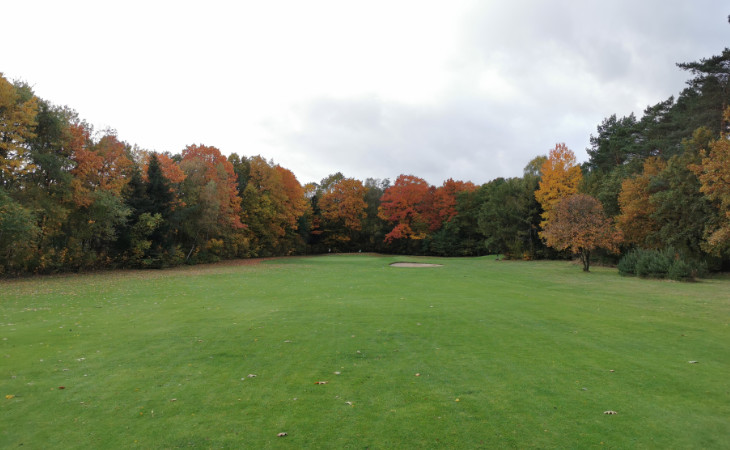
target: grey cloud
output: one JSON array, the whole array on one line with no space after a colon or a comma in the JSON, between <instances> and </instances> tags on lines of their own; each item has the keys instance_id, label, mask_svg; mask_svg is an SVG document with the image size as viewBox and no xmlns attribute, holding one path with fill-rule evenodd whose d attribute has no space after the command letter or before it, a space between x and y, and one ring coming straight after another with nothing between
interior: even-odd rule
<instances>
[{"instance_id":1,"label":"grey cloud","mask_svg":"<svg viewBox=\"0 0 730 450\"><path fill-rule=\"evenodd\" d=\"M602 119L612 114L641 114L645 107L680 93L688 76L675 67L675 62L695 60L719 53L728 30L725 11L713 0L692 2L616 0L612 2L536 1L478 2L463 25L459 52L449 60L451 83L439 97L421 105L399 103L373 95L354 98L315 98L291 108L292 122L279 122L269 129L281 147L294 151L308 181L315 181L338 170L361 179L368 177L393 178L402 172L419 176L438 186L448 177L482 183L498 177L519 176L530 158L545 153L558 142L564 142L584 161L590 136ZM485 74L497 74L494 86L483 86ZM715 17L718 23L704 23Z\"/></svg>"},{"instance_id":2,"label":"grey cloud","mask_svg":"<svg viewBox=\"0 0 730 450\"><path fill-rule=\"evenodd\" d=\"M480 98L455 98L436 106L422 107L385 102L373 97L349 99L317 99L295 107L292 120L286 123L270 123L271 130L280 140L279 145L297 154L308 179L299 181L316 181L331 173L342 171L345 175L363 179L370 177L393 179L401 173L412 174L424 178L432 184L439 185L447 178L483 183L500 176L518 176L528 161L538 154L543 154L557 142L539 143L541 137L547 133L539 127L566 128L553 118L515 111L508 111ZM306 169L321 168L318 174Z\"/></svg>"}]
</instances>

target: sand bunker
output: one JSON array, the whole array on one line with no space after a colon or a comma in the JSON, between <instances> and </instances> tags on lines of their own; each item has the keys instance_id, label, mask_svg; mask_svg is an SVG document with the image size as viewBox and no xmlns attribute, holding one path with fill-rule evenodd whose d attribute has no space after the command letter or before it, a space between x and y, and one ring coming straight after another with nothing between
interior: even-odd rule
<instances>
[{"instance_id":1,"label":"sand bunker","mask_svg":"<svg viewBox=\"0 0 730 450\"><path fill-rule=\"evenodd\" d=\"M444 265L440 264L416 263L410 262L409 262L398 262L394 263L391 263L390 266L395 267L414 267L418 268L429 267L441 267Z\"/></svg>"}]
</instances>

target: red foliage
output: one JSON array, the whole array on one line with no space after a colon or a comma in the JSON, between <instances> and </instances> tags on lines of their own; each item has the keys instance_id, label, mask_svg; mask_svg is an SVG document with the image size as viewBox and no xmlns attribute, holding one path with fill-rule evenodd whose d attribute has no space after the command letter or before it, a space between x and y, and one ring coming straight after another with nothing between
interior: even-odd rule
<instances>
[{"instance_id":1,"label":"red foliage","mask_svg":"<svg viewBox=\"0 0 730 450\"><path fill-rule=\"evenodd\" d=\"M443 224L451 221L457 214L456 208L458 195L462 192L473 192L477 187L471 182L455 181L450 178L444 182L442 186L432 191L433 193L432 208L430 216L430 224L429 231L434 232L441 228Z\"/></svg>"},{"instance_id":2,"label":"red foliage","mask_svg":"<svg viewBox=\"0 0 730 450\"><path fill-rule=\"evenodd\" d=\"M394 229L385 236L385 242L391 242L395 239L407 238L414 239L422 239L426 236L429 226L428 214L429 208L430 187L425 180L411 175L400 175L392 186L387 189L381 198L381 204L378 210L378 216L382 219L396 224Z\"/></svg>"}]
</instances>

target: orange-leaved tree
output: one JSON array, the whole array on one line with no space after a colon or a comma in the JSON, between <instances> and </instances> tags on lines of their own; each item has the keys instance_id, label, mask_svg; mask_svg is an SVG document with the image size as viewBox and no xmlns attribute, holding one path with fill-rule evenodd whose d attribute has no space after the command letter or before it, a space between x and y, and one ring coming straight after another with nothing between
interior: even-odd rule
<instances>
[{"instance_id":1,"label":"orange-leaved tree","mask_svg":"<svg viewBox=\"0 0 730 450\"><path fill-rule=\"evenodd\" d=\"M277 164L274 169L279 173L285 196L282 213L284 221L289 229L293 231L298 230L298 220L306 212L309 207L309 203L305 195L305 190L291 171Z\"/></svg>"},{"instance_id":2,"label":"orange-leaved tree","mask_svg":"<svg viewBox=\"0 0 730 450\"><path fill-rule=\"evenodd\" d=\"M75 166L71 171L73 177L70 183L72 198L76 206L66 223L71 236L67 245L72 265L101 264L108 261L102 256L110 250L113 242L117 237L117 229L125 225L131 209L125 204L122 192L129 181L134 164L129 157L128 146L111 133L104 136L95 143L90 137L90 129L83 123L74 123L69 130L70 159Z\"/></svg>"},{"instance_id":3,"label":"orange-leaved tree","mask_svg":"<svg viewBox=\"0 0 730 450\"><path fill-rule=\"evenodd\" d=\"M620 231L616 230L610 219L605 216L602 205L597 199L585 194L574 194L560 200L553 205L549 221L540 235L546 241L547 245L560 250L569 250L580 255L584 271L589 271L591 252L599 247L613 252L618 252L618 245L622 239Z\"/></svg>"},{"instance_id":4,"label":"orange-leaved tree","mask_svg":"<svg viewBox=\"0 0 730 450\"><path fill-rule=\"evenodd\" d=\"M142 177L145 182L149 181L147 173L149 162L152 153L155 153L163 175L171 184L178 185L183 182L185 178L185 174L182 170L177 162L170 157L168 153L150 152L145 152L143 156L141 168Z\"/></svg>"},{"instance_id":5,"label":"orange-leaved tree","mask_svg":"<svg viewBox=\"0 0 730 450\"><path fill-rule=\"evenodd\" d=\"M122 190L129 180L129 173L133 166L133 162L129 159L127 149L124 143L119 141L114 134L108 134L102 137L97 143L93 143L90 137L90 131L86 125L81 123L75 123L70 128L70 134L71 160L76 164L72 172L74 177L71 183L76 204L80 206L89 206L94 200L94 193L98 191L104 191L112 194L117 197L121 197Z\"/></svg>"},{"instance_id":6,"label":"orange-leaved tree","mask_svg":"<svg viewBox=\"0 0 730 450\"><path fill-rule=\"evenodd\" d=\"M415 176L402 174L396 179L395 183L386 190L381 198L381 204L378 209L378 217L394 224L394 228L385 236L385 242L389 243L396 239L411 239L418 240L426 237L429 227L429 195L430 191L428 183L424 180Z\"/></svg>"},{"instance_id":7,"label":"orange-leaved tree","mask_svg":"<svg viewBox=\"0 0 730 450\"><path fill-rule=\"evenodd\" d=\"M564 143L560 143L550 150L547 160L543 164L541 168L541 179L539 183L539 187L535 192L535 197L542 206L543 210L541 226L544 228L550 219L551 210L557 202L566 197L577 193L582 179L581 167L577 165L575 155Z\"/></svg>"},{"instance_id":8,"label":"orange-leaved tree","mask_svg":"<svg viewBox=\"0 0 730 450\"><path fill-rule=\"evenodd\" d=\"M433 190L429 231L433 232L438 230L446 223L450 222L457 214L456 208L458 195L463 192L475 192L476 186L471 182L455 181L449 177L440 187Z\"/></svg>"},{"instance_id":9,"label":"orange-leaved tree","mask_svg":"<svg viewBox=\"0 0 730 450\"><path fill-rule=\"evenodd\" d=\"M319 200L319 206L322 217L325 221L325 228L331 233L330 238L335 241L347 242L351 240L353 232L362 230L362 221L366 215L365 211L367 204L364 198L367 191L361 181L351 178L342 178L329 185Z\"/></svg>"},{"instance_id":10,"label":"orange-leaved tree","mask_svg":"<svg viewBox=\"0 0 730 450\"><path fill-rule=\"evenodd\" d=\"M651 181L667 167L666 161L658 157L649 157L644 162L643 173L623 181L618 200L621 213L616 217L617 227L622 231L626 241L644 248L650 248L657 245L650 242L650 236L658 230L659 226L656 220L652 215L656 210L656 204L651 201Z\"/></svg>"},{"instance_id":11,"label":"orange-leaved tree","mask_svg":"<svg viewBox=\"0 0 730 450\"><path fill-rule=\"evenodd\" d=\"M697 175L701 185L700 191L716 205L720 213L719 223L708 225L703 246L706 251L719 255L730 253L730 137L724 130L720 138L709 145L710 151L708 156L707 151L702 151L702 162L689 168ZM730 123L730 106L724 112L724 123Z\"/></svg>"}]
</instances>

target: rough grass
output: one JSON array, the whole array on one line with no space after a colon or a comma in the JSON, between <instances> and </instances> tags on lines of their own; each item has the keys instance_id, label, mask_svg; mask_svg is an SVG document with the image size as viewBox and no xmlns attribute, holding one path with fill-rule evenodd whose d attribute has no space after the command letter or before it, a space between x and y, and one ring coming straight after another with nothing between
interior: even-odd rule
<instances>
[{"instance_id":1,"label":"rough grass","mask_svg":"<svg viewBox=\"0 0 730 450\"><path fill-rule=\"evenodd\" d=\"M730 281L719 279L690 284L619 277L614 269L595 268L587 275L571 263L495 261L491 258L461 259L408 258L413 261L445 264L434 268L389 268L399 258L368 255L339 255L141 272L125 272L27 279L0 283L0 447L55 448L137 447L142 448L326 447L345 448L510 447L717 448L726 446L730 435Z\"/></svg>"}]
</instances>

